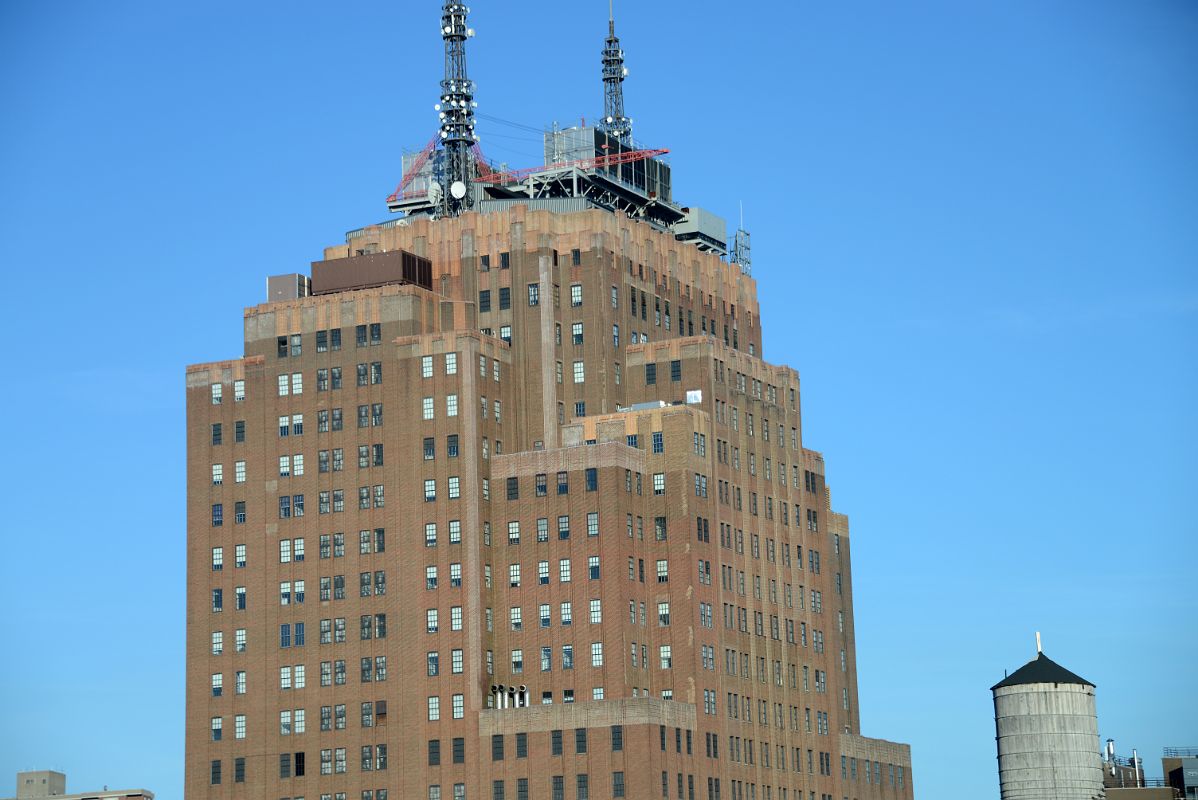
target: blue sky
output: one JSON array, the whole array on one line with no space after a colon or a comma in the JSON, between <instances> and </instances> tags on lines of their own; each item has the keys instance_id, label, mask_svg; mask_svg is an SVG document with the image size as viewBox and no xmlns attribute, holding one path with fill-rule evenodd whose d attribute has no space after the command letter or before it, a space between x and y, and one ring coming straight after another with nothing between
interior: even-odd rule
<instances>
[{"instance_id":1,"label":"blue sky","mask_svg":"<svg viewBox=\"0 0 1198 800\"><path fill-rule=\"evenodd\" d=\"M732 3L622 0L616 13L631 72L625 94L638 139L672 149L676 197L735 219L742 201L762 294L766 357L801 370L807 444L825 452L835 507L851 516L864 733L912 742L919 798L997 796L990 685L1033 656L1037 629L1050 656L1097 684L1100 734L1143 753L1155 775L1161 746L1194 744L1195 563L1198 315L1198 5L1184 1ZM66 769L73 789L144 785L164 799L181 797L183 752L184 364L239 355L241 307L264 299L264 275L301 270L347 230L388 217L382 201L399 179L399 153L430 138L441 65L437 2L147 3L0 4L0 227L9 346L0 411L8 422L1 631L8 656L0 660L0 787L20 768ZM606 23L606 2L475 3L469 57L482 114L536 128L597 116L602 107L598 54ZM515 167L542 161L536 133L483 119L483 149Z\"/></svg>"}]
</instances>

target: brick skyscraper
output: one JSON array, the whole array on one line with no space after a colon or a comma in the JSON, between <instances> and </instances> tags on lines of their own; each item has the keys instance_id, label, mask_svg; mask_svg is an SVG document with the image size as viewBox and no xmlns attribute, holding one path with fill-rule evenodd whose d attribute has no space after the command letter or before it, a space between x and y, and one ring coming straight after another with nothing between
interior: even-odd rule
<instances>
[{"instance_id":1,"label":"brick skyscraper","mask_svg":"<svg viewBox=\"0 0 1198 800\"><path fill-rule=\"evenodd\" d=\"M831 511L822 455L803 446L798 373L763 361L756 281L725 258L708 213L672 204L666 164L634 154L626 165L572 164L585 189L528 190L478 165L460 214L415 207L398 220L353 231L305 275L271 279L272 301L246 309L244 357L187 369L188 451L187 797L382 800L653 798L780 800L913 797L909 747L860 736L847 518ZM547 137L568 136L604 158L611 133L583 127ZM636 153L629 136L615 150Z\"/></svg>"}]
</instances>

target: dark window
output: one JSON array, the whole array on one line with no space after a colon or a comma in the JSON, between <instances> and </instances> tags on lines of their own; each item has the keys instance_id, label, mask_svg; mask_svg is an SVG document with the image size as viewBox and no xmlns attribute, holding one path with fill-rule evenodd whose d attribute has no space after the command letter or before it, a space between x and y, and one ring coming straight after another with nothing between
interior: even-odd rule
<instances>
[{"instance_id":1,"label":"dark window","mask_svg":"<svg viewBox=\"0 0 1198 800\"><path fill-rule=\"evenodd\" d=\"M321 330L316 332L315 338L316 348L316 352L326 352L328 348L328 330Z\"/></svg>"},{"instance_id":2,"label":"dark window","mask_svg":"<svg viewBox=\"0 0 1198 800\"><path fill-rule=\"evenodd\" d=\"M499 290L499 306L500 310L508 310L511 306L511 292L509 287L501 287Z\"/></svg>"},{"instance_id":3,"label":"dark window","mask_svg":"<svg viewBox=\"0 0 1198 800\"><path fill-rule=\"evenodd\" d=\"M613 752L623 751L623 731L621 725L613 725L611 728L611 748Z\"/></svg>"},{"instance_id":4,"label":"dark window","mask_svg":"<svg viewBox=\"0 0 1198 800\"><path fill-rule=\"evenodd\" d=\"M356 325L356 346L362 347L367 345L367 325Z\"/></svg>"},{"instance_id":5,"label":"dark window","mask_svg":"<svg viewBox=\"0 0 1198 800\"><path fill-rule=\"evenodd\" d=\"M291 753L284 753L279 755L279 778L287 778L291 777Z\"/></svg>"},{"instance_id":6,"label":"dark window","mask_svg":"<svg viewBox=\"0 0 1198 800\"><path fill-rule=\"evenodd\" d=\"M568 472L562 471L557 473L557 494L561 495L568 494L569 489Z\"/></svg>"},{"instance_id":7,"label":"dark window","mask_svg":"<svg viewBox=\"0 0 1198 800\"><path fill-rule=\"evenodd\" d=\"M223 505L218 503L211 506L212 527L218 527L223 525Z\"/></svg>"},{"instance_id":8,"label":"dark window","mask_svg":"<svg viewBox=\"0 0 1198 800\"><path fill-rule=\"evenodd\" d=\"M427 437L423 439L423 460L434 460L435 456L435 441L434 437Z\"/></svg>"},{"instance_id":9,"label":"dark window","mask_svg":"<svg viewBox=\"0 0 1198 800\"><path fill-rule=\"evenodd\" d=\"M427 760L429 766L437 766L441 764L440 745L440 740L436 739L428 740L427 747L428 755Z\"/></svg>"},{"instance_id":10,"label":"dark window","mask_svg":"<svg viewBox=\"0 0 1198 800\"><path fill-rule=\"evenodd\" d=\"M369 327L369 336L371 345L377 345L381 343L381 323L371 323Z\"/></svg>"},{"instance_id":11,"label":"dark window","mask_svg":"<svg viewBox=\"0 0 1198 800\"><path fill-rule=\"evenodd\" d=\"M222 445L222 423L213 423L211 426L211 439L212 445Z\"/></svg>"},{"instance_id":12,"label":"dark window","mask_svg":"<svg viewBox=\"0 0 1198 800\"><path fill-rule=\"evenodd\" d=\"M625 791L625 783L623 771L616 771L612 773L612 794L613 798L623 798L626 796Z\"/></svg>"},{"instance_id":13,"label":"dark window","mask_svg":"<svg viewBox=\"0 0 1198 800\"><path fill-rule=\"evenodd\" d=\"M672 360L670 364L671 376L671 381L676 382L681 381L681 364L680 360Z\"/></svg>"},{"instance_id":14,"label":"dark window","mask_svg":"<svg viewBox=\"0 0 1198 800\"><path fill-rule=\"evenodd\" d=\"M297 777L301 777L305 775L305 752L296 752L294 755L294 775Z\"/></svg>"},{"instance_id":15,"label":"dark window","mask_svg":"<svg viewBox=\"0 0 1198 800\"><path fill-rule=\"evenodd\" d=\"M645 379L646 385L655 385L657 376L656 363L645 364Z\"/></svg>"},{"instance_id":16,"label":"dark window","mask_svg":"<svg viewBox=\"0 0 1198 800\"><path fill-rule=\"evenodd\" d=\"M504 736L501 734L494 734L491 738L492 761L500 761L504 760Z\"/></svg>"},{"instance_id":17,"label":"dark window","mask_svg":"<svg viewBox=\"0 0 1198 800\"><path fill-rule=\"evenodd\" d=\"M489 255L480 255L480 271L489 271L490 267L490 260Z\"/></svg>"},{"instance_id":18,"label":"dark window","mask_svg":"<svg viewBox=\"0 0 1198 800\"><path fill-rule=\"evenodd\" d=\"M221 760L212 760L210 763L210 785L220 785L222 781L221 770Z\"/></svg>"},{"instance_id":19,"label":"dark window","mask_svg":"<svg viewBox=\"0 0 1198 800\"><path fill-rule=\"evenodd\" d=\"M586 491L590 492L597 491L598 480L597 477L597 468L591 468L585 469L585 475Z\"/></svg>"},{"instance_id":20,"label":"dark window","mask_svg":"<svg viewBox=\"0 0 1198 800\"><path fill-rule=\"evenodd\" d=\"M491 294L490 290L480 290L479 295L478 310L480 313L485 312L489 312L491 309Z\"/></svg>"},{"instance_id":21,"label":"dark window","mask_svg":"<svg viewBox=\"0 0 1198 800\"><path fill-rule=\"evenodd\" d=\"M452 762L456 764L459 763L464 763L464 737L455 737L452 741Z\"/></svg>"},{"instance_id":22,"label":"dark window","mask_svg":"<svg viewBox=\"0 0 1198 800\"><path fill-rule=\"evenodd\" d=\"M245 757L239 757L235 759L235 783L245 783Z\"/></svg>"},{"instance_id":23,"label":"dark window","mask_svg":"<svg viewBox=\"0 0 1198 800\"><path fill-rule=\"evenodd\" d=\"M245 441L245 420L239 420L235 422L235 442L240 443Z\"/></svg>"},{"instance_id":24,"label":"dark window","mask_svg":"<svg viewBox=\"0 0 1198 800\"><path fill-rule=\"evenodd\" d=\"M518 477L509 477L506 482L507 498L509 500L515 500L519 499L519 492Z\"/></svg>"},{"instance_id":25,"label":"dark window","mask_svg":"<svg viewBox=\"0 0 1198 800\"><path fill-rule=\"evenodd\" d=\"M244 524L246 520L246 505L245 501L235 501L235 524Z\"/></svg>"},{"instance_id":26,"label":"dark window","mask_svg":"<svg viewBox=\"0 0 1198 800\"><path fill-rule=\"evenodd\" d=\"M572 255L572 266L579 266L581 263L581 250L576 248L572 250L571 257Z\"/></svg>"},{"instance_id":27,"label":"dark window","mask_svg":"<svg viewBox=\"0 0 1198 800\"><path fill-rule=\"evenodd\" d=\"M503 780L493 780L492 785L492 800L505 800L505 784Z\"/></svg>"},{"instance_id":28,"label":"dark window","mask_svg":"<svg viewBox=\"0 0 1198 800\"><path fill-rule=\"evenodd\" d=\"M500 269L508 269L510 266L510 252L500 252Z\"/></svg>"},{"instance_id":29,"label":"dark window","mask_svg":"<svg viewBox=\"0 0 1198 800\"><path fill-rule=\"evenodd\" d=\"M564 800L564 776L555 775L551 777L551 796L552 800Z\"/></svg>"},{"instance_id":30,"label":"dark window","mask_svg":"<svg viewBox=\"0 0 1198 800\"><path fill-rule=\"evenodd\" d=\"M527 733L516 733L516 758L527 758Z\"/></svg>"},{"instance_id":31,"label":"dark window","mask_svg":"<svg viewBox=\"0 0 1198 800\"><path fill-rule=\"evenodd\" d=\"M452 434L447 437L447 443L446 447L447 451L447 456L450 458L457 458L459 454L459 438L457 434Z\"/></svg>"},{"instance_id":32,"label":"dark window","mask_svg":"<svg viewBox=\"0 0 1198 800\"><path fill-rule=\"evenodd\" d=\"M551 755L562 755L562 730L551 730Z\"/></svg>"},{"instance_id":33,"label":"dark window","mask_svg":"<svg viewBox=\"0 0 1198 800\"><path fill-rule=\"evenodd\" d=\"M342 340L341 333L341 329L330 329L330 342L331 350L336 351L341 350L341 344Z\"/></svg>"},{"instance_id":34,"label":"dark window","mask_svg":"<svg viewBox=\"0 0 1198 800\"><path fill-rule=\"evenodd\" d=\"M576 753L587 753L587 729L583 728L577 728L575 731L575 739Z\"/></svg>"},{"instance_id":35,"label":"dark window","mask_svg":"<svg viewBox=\"0 0 1198 800\"><path fill-rule=\"evenodd\" d=\"M285 336L279 336L277 339L277 357L282 358L287 357L288 353L288 338Z\"/></svg>"}]
</instances>

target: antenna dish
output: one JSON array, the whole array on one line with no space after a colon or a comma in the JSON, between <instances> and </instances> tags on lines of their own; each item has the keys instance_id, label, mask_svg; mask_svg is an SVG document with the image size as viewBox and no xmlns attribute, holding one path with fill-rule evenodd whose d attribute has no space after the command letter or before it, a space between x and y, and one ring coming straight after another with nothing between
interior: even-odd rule
<instances>
[{"instance_id":1,"label":"antenna dish","mask_svg":"<svg viewBox=\"0 0 1198 800\"><path fill-rule=\"evenodd\" d=\"M436 183L432 183L429 187L427 194L427 200L430 205L438 205L442 199L443 193L440 185Z\"/></svg>"},{"instance_id":2,"label":"antenna dish","mask_svg":"<svg viewBox=\"0 0 1198 800\"><path fill-rule=\"evenodd\" d=\"M465 197L467 190L466 184L459 180L452 182L449 192L454 199L460 200Z\"/></svg>"}]
</instances>

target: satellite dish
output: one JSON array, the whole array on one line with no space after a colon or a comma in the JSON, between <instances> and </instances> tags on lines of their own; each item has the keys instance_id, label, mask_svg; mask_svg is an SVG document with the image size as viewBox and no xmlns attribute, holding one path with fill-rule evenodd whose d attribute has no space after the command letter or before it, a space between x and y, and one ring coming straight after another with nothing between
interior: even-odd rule
<instances>
[{"instance_id":1,"label":"satellite dish","mask_svg":"<svg viewBox=\"0 0 1198 800\"><path fill-rule=\"evenodd\" d=\"M459 180L452 183L449 190L451 195L454 199L460 200L466 196L467 190L466 184Z\"/></svg>"},{"instance_id":2,"label":"satellite dish","mask_svg":"<svg viewBox=\"0 0 1198 800\"><path fill-rule=\"evenodd\" d=\"M427 200L430 205L438 205L442 199L443 193L440 185L436 183L431 183L427 193Z\"/></svg>"}]
</instances>

